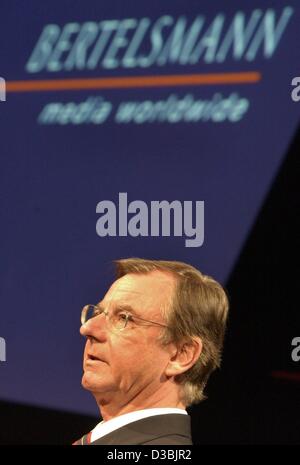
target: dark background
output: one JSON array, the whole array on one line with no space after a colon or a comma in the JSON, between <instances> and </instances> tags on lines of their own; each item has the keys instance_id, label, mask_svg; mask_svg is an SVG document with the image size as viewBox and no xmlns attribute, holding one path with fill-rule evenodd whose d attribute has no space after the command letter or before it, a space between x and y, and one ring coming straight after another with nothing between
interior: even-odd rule
<instances>
[{"instance_id":1,"label":"dark background","mask_svg":"<svg viewBox=\"0 0 300 465\"><path fill-rule=\"evenodd\" d=\"M300 418L299 365L291 360L291 340L299 334L299 242L300 229L296 217L299 211L299 174L300 129L298 131L284 162L227 284L231 305L230 319L221 371L213 375L208 385L208 400L191 408L193 438L195 444L299 444ZM98 423L98 418L39 408L1 402L1 423L6 426L0 430L0 440L2 444L69 444ZM298 380L285 379L284 374L298 374ZM273 375L278 371L283 372L281 378Z\"/></svg>"}]
</instances>

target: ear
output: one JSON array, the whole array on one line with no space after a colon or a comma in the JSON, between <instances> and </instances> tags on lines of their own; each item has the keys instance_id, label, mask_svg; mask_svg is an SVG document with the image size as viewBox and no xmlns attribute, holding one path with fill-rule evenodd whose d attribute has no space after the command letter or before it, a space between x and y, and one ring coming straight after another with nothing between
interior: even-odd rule
<instances>
[{"instance_id":1,"label":"ear","mask_svg":"<svg viewBox=\"0 0 300 465\"><path fill-rule=\"evenodd\" d=\"M197 337L193 337L191 341L179 343L177 346L173 345L172 347L171 356L165 371L166 376L169 377L176 376L186 371L194 365L200 356L202 351L203 344L201 338Z\"/></svg>"}]
</instances>

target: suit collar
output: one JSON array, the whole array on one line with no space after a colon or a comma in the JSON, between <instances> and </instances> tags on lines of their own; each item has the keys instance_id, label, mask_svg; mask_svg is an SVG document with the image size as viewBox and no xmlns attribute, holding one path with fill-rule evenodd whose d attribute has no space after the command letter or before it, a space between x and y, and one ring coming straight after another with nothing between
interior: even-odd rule
<instances>
[{"instance_id":1,"label":"suit collar","mask_svg":"<svg viewBox=\"0 0 300 465\"><path fill-rule=\"evenodd\" d=\"M177 435L184 437L187 440L191 440L191 428L190 417L189 415L175 414L168 414L164 415L158 415L145 418L128 424L92 442L91 445L135 445L144 444L148 442L159 438Z\"/></svg>"}]
</instances>

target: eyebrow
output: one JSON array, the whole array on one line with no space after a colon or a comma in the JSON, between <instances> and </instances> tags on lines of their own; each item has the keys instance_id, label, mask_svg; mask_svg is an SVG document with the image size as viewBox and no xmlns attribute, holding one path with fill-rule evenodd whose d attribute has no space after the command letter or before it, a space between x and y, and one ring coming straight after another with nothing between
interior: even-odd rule
<instances>
[{"instance_id":1,"label":"eyebrow","mask_svg":"<svg viewBox=\"0 0 300 465\"><path fill-rule=\"evenodd\" d=\"M125 311L131 313L137 317L139 317L139 316L136 310L131 306L129 304L115 303L114 305L117 310L120 311ZM101 303L97 304L97 306L99 309L104 310L105 308L105 306Z\"/></svg>"},{"instance_id":2,"label":"eyebrow","mask_svg":"<svg viewBox=\"0 0 300 465\"><path fill-rule=\"evenodd\" d=\"M137 312L133 307L128 304L118 304L117 302L116 306L117 310L125 311L130 313L138 317L139 317L138 313Z\"/></svg>"},{"instance_id":3,"label":"eyebrow","mask_svg":"<svg viewBox=\"0 0 300 465\"><path fill-rule=\"evenodd\" d=\"M167 325L163 323L157 322L153 320L146 319L137 314L137 312L133 307L128 304L124 304L116 302L115 301L115 306L117 311L124 311L132 314L136 318L146 322L155 324L159 326L168 327ZM102 303L100 303L96 305L100 310L104 310L106 308L105 307Z\"/></svg>"}]
</instances>

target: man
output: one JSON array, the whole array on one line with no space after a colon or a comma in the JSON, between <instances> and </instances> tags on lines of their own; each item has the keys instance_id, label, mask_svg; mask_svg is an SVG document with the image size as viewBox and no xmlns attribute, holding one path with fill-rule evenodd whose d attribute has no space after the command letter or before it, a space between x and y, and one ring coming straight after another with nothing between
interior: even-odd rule
<instances>
[{"instance_id":1,"label":"man","mask_svg":"<svg viewBox=\"0 0 300 465\"><path fill-rule=\"evenodd\" d=\"M181 262L149 260L131 258L116 261L117 278L101 301L96 305L88 305L83 308L80 333L87 338L84 354L82 385L94 395L103 420L88 434L74 444L113 445L132 444L160 444L187 445L192 444L189 418L185 408L204 399L203 390L212 371L220 365L221 354L228 310L228 300L221 285L191 266Z\"/></svg>"}]
</instances>

